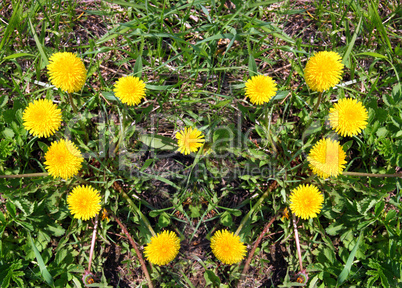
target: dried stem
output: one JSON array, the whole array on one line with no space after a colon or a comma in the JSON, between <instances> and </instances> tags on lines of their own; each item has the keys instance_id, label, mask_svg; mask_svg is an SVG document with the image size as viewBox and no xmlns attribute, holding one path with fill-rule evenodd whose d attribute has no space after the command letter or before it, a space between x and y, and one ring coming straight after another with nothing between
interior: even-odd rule
<instances>
[{"instance_id":1,"label":"dried stem","mask_svg":"<svg viewBox=\"0 0 402 288\"><path fill-rule=\"evenodd\" d=\"M93 232L91 245L89 258L88 271L89 272L91 271L91 267L93 256L94 249L96 237L97 228L98 224L98 213L95 217L95 220Z\"/></svg>"},{"instance_id":2,"label":"dried stem","mask_svg":"<svg viewBox=\"0 0 402 288\"><path fill-rule=\"evenodd\" d=\"M296 217L294 213L292 213L293 220L293 224L295 236L296 245L298 254L299 261L300 267L300 271L303 271L302 260L300 245L299 240L298 230L297 228Z\"/></svg>"},{"instance_id":3,"label":"dried stem","mask_svg":"<svg viewBox=\"0 0 402 288\"><path fill-rule=\"evenodd\" d=\"M0 175L0 178L6 178L10 179L17 178L34 177L44 177L48 176L48 173L29 173L27 174L11 175Z\"/></svg>"},{"instance_id":4,"label":"dried stem","mask_svg":"<svg viewBox=\"0 0 402 288\"><path fill-rule=\"evenodd\" d=\"M142 270L145 275L146 279L147 279L149 288L153 288L153 285L149 274L145 263L141 253L138 248L138 247L131 236L128 232L127 228L122 223L115 215L112 215L112 216L117 223L118 223L121 228L123 232L129 240L135 251L140 262Z\"/></svg>"},{"instance_id":5,"label":"dried stem","mask_svg":"<svg viewBox=\"0 0 402 288\"><path fill-rule=\"evenodd\" d=\"M342 174L347 176L351 176L368 177L379 177L377 178L386 177L398 177L402 178L402 174L401 173L389 174L375 174L359 172L343 172Z\"/></svg>"},{"instance_id":6,"label":"dried stem","mask_svg":"<svg viewBox=\"0 0 402 288\"><path fill-rule=\"evenodd\" d=\"M247 273L253 256L258 246L262 240L264 235L267 233L270 227L276 219L277 217L277 215L275 215L270 221L270 222L266 224L263 230L256 241L251 250L245 263L238 286L240 288L240 283L244 278L246 274Z\"/></svg>"}]
</instances>

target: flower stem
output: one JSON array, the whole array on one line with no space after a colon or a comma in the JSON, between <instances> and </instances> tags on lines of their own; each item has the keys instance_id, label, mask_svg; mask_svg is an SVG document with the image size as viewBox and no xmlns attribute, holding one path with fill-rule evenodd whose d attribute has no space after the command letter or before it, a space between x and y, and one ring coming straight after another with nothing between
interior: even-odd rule
<instances>
[{"instance_id":1,"label":"flower stem","mask_svg":"<svg viewBox=\"0 0 402 288\"><path fill-rule=\"evenodd\" d=\"M368 177L380 177L378 178L385 177L401 177L402 179L402 175L401 173L389 174L375 174L359 172L344 172L341 174L348 176Z\"/></svg>"},{"instance_id":2,"label":"flower stem","mask_svg":"<svg viewBox=\"0 0 402 288\"><path fill-rule=\"evenodd\" d=\"M89 272L91 271L91 267L93 255L95 243L96 237L97 228L98 224L98 213L95 217L95 222L93 232L91 245L89 258L88 271Z\"/></svg>"},{"instance_id":3,"label":"flower stem","mask_svg":"<svg viewBox=\"0 0 402 288\"><path fill-rule=\"evenodd\" d=\"M78 111L73 101L71 94L67 92L70 104L72 107L74 114L77 115Z\"/></svg>"},{"instance_id":4,"label":"flower stem","mask_svg":"<svg viewBox=\"0 0 402 288\"><path fill-rule=\"evenodd\" d=\"M120 192L123 197L127 201L130 206L140 217L143 221L152 235L152 236L156 236L156 234L153 229L149 221L143 214L130 198L124 191L123 189L120 189Z\"/></svg>"},{"instance_id":5,"label":"flower stem","mask_svg":"<svg viewBox=\"0 0 402 288\"><path fill-rule=\"evenodd\" d=\"M124 234L126 235L134 249L140 262L142 270L145 275L146 279L147 279L149 288L153 288L153 285L147 268L144 260L141 253L138 248L138 247L131 236L128 232L127 228L122 223L114 214L111 215L121 228Z\"/></svg>"},{"instance_id":6,"label":"flower stem","mask_svg":"<svg viewBox=\"0 0 402 288\"><path fill-rule=\"evenodd\" d=\"M262 240L263 236L267 233L270 227L276 219L278 215L276 215L270 220L269 224L268 222L259 236L257 240L253 246L249 254L242 272L241 277L238 284L238 288L242 287L241 286L240 283L244 278L245 277L250 265L250 263L255 252L258 246Z\"/></svg>"},{"instance_id":7,"label":"flower stem","mask_svg":"<svg viewBox=\"0 0 402 288\"><path fill-rule=\"evenodd\" d=\"M48 173L46 172L44 173L30 173L26 174L12 175L0 175L0 178L4 178L11 179L17 178L32 177L37 177L48 176Z\"/></svg>"},{"instance_id":8,"label":"flower stem","mask_svg":"<svg viewBox=\"0 0 402 288\"><path fill-rule=\"evenodd\" d=\"M321 102L322 98L323 92L320 92L317 102L313 109L314 110L310 113L310 117L311 116L316 113Z\"/></svg>"},{"instance_id":9,"label":"flower stem","mask_svg":"<svg viewBox=\"0 0 402 288\"><path fill-rule=\"evenodd\" d=\"M300 267L300 271L303 271L302 260L300 245L299 240L298 230L297 228L296 217L294 213L292 213L293 220L293 224L295 236L296 245L298 254L299 261Z\"/></svg>"}]
</instances>

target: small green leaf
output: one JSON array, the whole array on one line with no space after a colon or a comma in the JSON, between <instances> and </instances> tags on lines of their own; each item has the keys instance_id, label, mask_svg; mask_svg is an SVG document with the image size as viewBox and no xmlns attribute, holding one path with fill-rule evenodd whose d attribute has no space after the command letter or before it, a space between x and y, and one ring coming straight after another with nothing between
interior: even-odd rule
<instances>
[{"instance_id":1,"label":"small green leaf","mask_svg":"<svg viewBox=\"0 0 402 288\"><path fill-rule=\"evenodd\" d=\"M382 98L384 102L386 105L391 107L395 105L394 98L393 100L392 96L386 93L385 92L382 96Z\"/></svg>"},{"instance_id":2,"label":"small green leaf","mask_svg":"<svg viewBox=\"0 0 402 288\"><path fill-rule=\"evenodd\" d=\"M159 211L151 211L147 214L151 217L154 218L161 214L161 212Z\"/></svg>"},{"instance_id":3,"label":"small green leaf","mask_svg":"<svg viewBox=\"0 0 402 288\"><path fill-rule=\"evenodd\" d=\"M289 95L290 92L288 91L277 91L276 95L272 97L273 98L269 101L277 100L275 101L279 101L285 99L287 95Z\"/></svg>"},{"instance_id":4,"label":"small green leaf","mask_svg":"<svg viewBox=\"0 0 402 288\"><path fill-rule=\"evenodd\" d=\"M351 140L347 142L342 145L343 146L343 150L346 151L348 151L351 147L353 144L353 140Z\"/></svg>"},{"instance_id":5,"label":"small green leaf","mask_svg":"<svg viewBox=\"0 0 402 288\"><path fill-rule=\"evenodd\" d=\"M144 163L140 170L141 171L143 171L149 167L154 161L154 159L147 159Z\"/></svg>"},{"instance_id":6,"label":"small green leaf","mask_svg":"<svg viewBox=\"0 0 402 288\"><path fill-rule=\"evenodd\" d=\"M159 217L158 222L158 224L162 227L167 227L170 223L171 222L170 215L169 216L166 212L162 212Z\"/></svg>"},{"instance_id":7,"label":"small green leaf","mask_svg":"<svg viewBox=\"0 0 402 288\"><path fill-rule=\"evenodd\" d=\"M168 89L173 87L173 85L156 85L146 84L146 88L150 90L161 91L163 91L168 90Z\"/></svg>"},{"instance_id":8,"label":"small green leaf","mask_svg":"<svg viewBox=\"0 0 402 288\"><path fill-rule=\"evenodd\" d=\"M47 230L52 233L53 236L58 237L63 236L65 233L65 229L62 227L58 225L53 223L54 224L48 224L46 228L46 230Z\"/></svg>"},{"instance_id":9,"label":"small green leaf","mask_svg":"<svg viewBox=\"0 0 402 288\"><path fill-rule=\"evenodd\" d=\"M7 211L9 212L13 219L14 218L16 217L16 209L15 205L11 202L8 201L6 204Z\"/></svg>"},{"instance_id":10,"label":"small green leaf","mask_svg":"<svg viewBox=\"0 0 402 288\"><path fill-rule=\"evenodd\" d=\"M48 145L45 143L41 141L37 141L39 148L45 153L46 153L48 149Z\"/></svg>"},{"instance_id":11,"label":"small green leaf","mask_svg":"<svg viewBox=\"0 0 402 288\"><path fill-rule=\"evenodd\" d=\"M213 271L208 269L208 270L205 271L204 276L206 282L206 286L211 285L213 285L213 287L219 287L220 283L221 285L220 279Z\"/></svg>"},{"instance_id":12,"label":"small green leaf","mask_svg":"<svg viewBox=\"0 0 402 288\"><path fill-rule=\"evenodd\" d=\"M60 265L64 260L67 255L68 251L66 249L63 249L59 250L56 254L55 259L57 264Z\"/></svg>"},{"instance_id":13,"label":"small green leaf","mask_svg":"<svg viewBox=\"0 0 402 288\"><path fill-rule=\"evenodd\" d=\"M225 106L233 101L232 99L230 99L223 101L219 102L215 105L212 107L217 108L223 107Z\"/></svg>"},{"instance_id":14,"label":"small green leaf","mask_svg":"<svg viewBox=\"0 0 402 288\"><path fill-rule=\"evenodd\" d=\"M201 212L202 206L200 205L191 205L189 206L190 212L190 217L193 218L197 218L201 216Z\"/></svg>"},{"instance_id":15,"label":"small green leaf","mask_svg":"<svg viewBox=\"0 0 402 288\"><path fill-rule=\"evenodd\" d=\"M6 128L3 130L3 134L5 138L12 139L14 138L15 134L12 129L8 128Z\"/></svg>"},{"instance_id":16,"label":"small green leaf","mask_svg":"<svg viewBox=\"0 0 402 288\"><path fill-rule=\"evenodd\" d=\"M28 216L32 214L34 209L34 207L33 203L29 202L27 199L21 198L22 199L14 200L14 202L15 206L19 208L24 214L24 216Z\"/></svg>"},{"instance_id":17,"label":"small green leaf","mask_svg":"<svg viewBox=\"0 0 402 288\"><path fill-rule=\"evenodd\" d=\"M3 212L0 211L0 222L5 223L6 223L6 219L3 213Z\"/></svg>"},{"instance_id":18,"label":"small green leaf","mask_svg":"<svg viewBox=\"0 0 402 288\"><path fill-rule=\"evenodd\" d=\"M325 229L326 233L332 236L340 235L339 234L340 232L344 230L344 224L339 224L338 222L334 222L336 223L333 223Z\"/></svg>"},{"instance_id":19,"label":"small green leaf","mask_svg":"<svg viewBox=\"0 0 402 288\"><path fill-rule=\"evenodd\" d=\"M232 223L233 223L231 214L227 211L225 211L220 218L220 223L223 225L228 227L232 225Z\"/></svg>"},{"instance_id":20,"label":"small green leaf","mask_svg":"<svg viewBox=\"0 0 402 288\"><path fill-rule=\"evenodd\" d=\"M159 135L148 134L144 134L139 136L139 140L148 146L156 149L169 150L176 150L177 148L174 141L170 138Z\"/></svg>"},{"instance_id":21,"label":"small green leaf","mask_svg":"<svg viewBox=\"0 0 402 288\"><path fill-rule=\"evenodd\" d=\"M213 136L213 144L212 149L215 150L219 150L219 148L222 148L227 146L229 142L233 139L233 135L232 131L224 128L220 128L216 130L215 129Z\"/></svg>"},{"instance_id":22,"label":"small green leaf","mask_svg":"<svg viewBox=\"0 0 402 288\"><path fill-rule=\"evenodd\" d=\"M6 94L0 97L0 108L3 108L7 103L9 98L7 94Z\"/></svg>"},{"instance_id":23,"label":"small green leaf","mask_svg":"<svg viewBox=\"0 0 402 288\"><path fill-rule=\"evenodd\" d=\"M395 210L389 210L386 216L386 217L385 221L388 222L389 222L394 219L397 213Z\"/></svg>"},{"instance_id":24,"label":"small green leaf","mask_svg":"<svg viewBox=\"0 0 402 288\"><path fill-rule=\"evenodd\" d=\"M118 101L118 100L114 94L113 92L102 91L101 93L105 99L109 100L110 101Z\"/></svg>"}]
</instances>

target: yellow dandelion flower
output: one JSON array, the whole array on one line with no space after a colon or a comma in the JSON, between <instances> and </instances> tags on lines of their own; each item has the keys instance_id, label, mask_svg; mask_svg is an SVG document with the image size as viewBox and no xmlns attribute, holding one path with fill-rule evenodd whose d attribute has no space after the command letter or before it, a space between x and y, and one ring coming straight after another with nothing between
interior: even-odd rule
<instances>
[{"instance_id":1,"label":"yellow dandelion flower","mask_svg":"<svg viewBox=\"0 0 402 288\"><path fill-rule=\"evenodd\" d=\"M222 263L231 265L240 262L245 256L247 252L246 247L244 243L240 241L240 237L236 235L232 232L225 230L218 230L211 239L211 247L212 251L216 258L222 262Z\"/></svg>"},{"instance_id":2,"label":"yellow dandelion flower","mask_svg":"<svg viewBox=\"0 0 402 288\"><path fill-rule=\"evenodd\" d=\"M83 157L78 149L71 141L63 139L57 142L52 142L51 145L45 155L45 160L46 169L50 175L54 178L60 177L64 179L70 178L78 174L80 168L83 161Z\"/></svg>"},{"instance_id":3,"label":"yellow dandelion flower","mask_svg":"<svg viewBox=\"0 0 402 288\"><path fill-rule=\"evenodd\" d=\"M59 88L64 91L71 93L80 91L85 84L87 71L86 70L84 64L81 59L74 54L69 52L57 52L51 56L49 60L48 71L49 77L51 82L55 87Z\"/></svg>"},{"instance_id":4,"label":"yellow dandelion flower","mask_svg":"<svg viewBox=\"0 0 402 288\"><path fill-rule=\"evenodd\" d=\"M321 92L337 85L341 81L342 70L344 66L341 62L342 61L341 57L338 53L331 51L323 51L317 53L312 57L308 60L304 72L305 79L307 84L311 90Z\"/></svg>"},{"instance_id":5,"label":"yellow dandelion flower","mask_svg":"<svg viewBox=\"0 0 402 288\"><path fill-rule=\"evenodd\" d=\"M286 218L288 221L289 217L289 211L287 207L286 206L282 212L282 215L281 220L284 221L285 221Z\"/></svg>"},{"instance_id":6,"label":"yellow dandelion flower","mask_svg":"<svg viewBox=\"0 0 402 288\"><path fill-rule=\"evenodd\" d=\"M338 141L327 138L328 139L322 139L314 145L315 146L311 149L307 158L310 167L313 171L313 173L323 178L327 178L331 176L337 177L342 172L345 167L346 161L346 154L341 146Z\"/></svg>"},{"instance_id":7,"label":"yellow dandelion flower","mask_svg":"<svg viewBox=\"0 0 402 288\"><path fill-rule=\"evenodd\" d=\"M259 76L254 76L245 83L246 89L245 95L249 98L252 103L258 105L269 102L269 101L276 93L277 89L275 81L271 77L262 75L257 75Z\"/></svg>"},{"instance_id":8,"label":"yellow dandelion flower","mask_svg":"<svg viewBox=\"0 0 402 288\"><path fill-rule=\"evenodd\" d=\"M130 106L138 105L141 101L141 99L145 97L146 92L145 83L137 77L131 76L127 76L121 78L115 83L113 91L114 91L116 97L120 99L122 103L126 103Z\"/></svg>"},{"instance_id":9,"label":"yellow dandelion flower","mask_svg":"<svg viewBox=\"0 0 402 288\"><path fill-rule=\"evenodd\" d=\"M351 136L356 135L362 131L367 125L368 113L366 109L362 104L355 99L348 98L344 98L339 100L330 110L329 119L332 129L342 136Z\"/></svg>"},{"instance_id":10,"label":"yellow dandelion flower","mask_svg":"<svg viewBox=\"0 0 402 288\"><path fill-rule=\"evenodd\" d=\"M102 221L106 219L107 222L109 222L109 215L108 211L104 208L103 207L101 218Z\"/></svg>"},{"instance_id":11,"label":"yellow dandelion flower","mask_svg":"<svg viewBox=\"0 0 402 288\"><path fill-rule=\"evenodd\" d=\"M153 264L159 265L159 266L168 264L170 262L177 256L180 248L180 240L174 232L165 230L161 233L159 233L151 238L151 242L147 244L144 250L145 257Z\"/></svg>"},{"instance_id":12,"label":"yellow dandelion flower","mask_svg":"<svg viewBox=\"0 0 402 288\"><path fill-rule=\"evenodd\" d=\"M194 128L188 127L190 128L185 128L184 130L180 131L176 134L176 138L178 139L178 143L179 149L177 150L185 155L187 155L191 153L192 152L196 152L203 144L201 143L205 142L204 136L201 131L197 130L197 128L192 129Z\"/></svg>"},{"instance_id":13,"label":"yellow dandelion flower","mask_svg":"<svg viewBox=\"0 0 402 288\"><path fill-rule=\"evenodd\" d=\"M33 136L42 137L48 137L54 134L61 126L62 119L61 114L61 110L57 108L57 105L53 104L51 100L45 99L40 99L29 103L28 107L24 110L23 115L23 121L24 128L30 132Z\"/></svg>"},{"instance_id":14,"label":"yellow dandelion flower","mask_svg":"<svg viewBox=\"0 0 402 288\"><path fill-rule=\"evenodd\" d=\"M70 211L74 218L78 219L87 220L92 218L96 216L99 212L101 208L100 201L101 203L101 196L99 195L99 191L90 186L86 186L82 185L82 186L75 187L67 198L68 207Z\"/></svg>"},{"instance_id":15,"label":"yellow dandelion flower","mask_svg":"<svg viewBox=\"0 0 402 288\"><path fill-rule=\"evenodd\" d=\"M293 189L289 199L291 203L290 208L295 215L303 219L307 219L317 217L321 210L324 199L323 195L320 192L317 187L308 184L306 185L299 185L297 188Z\"/></svg>"}]
</instances>

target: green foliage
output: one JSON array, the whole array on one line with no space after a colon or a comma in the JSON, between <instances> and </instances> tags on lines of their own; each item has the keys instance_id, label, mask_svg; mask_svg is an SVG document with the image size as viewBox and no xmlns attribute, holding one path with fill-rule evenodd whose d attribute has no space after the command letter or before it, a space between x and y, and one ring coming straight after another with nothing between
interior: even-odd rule
<instances>
[{"instance_id":1,"label":"green foliage","mask_svg":"<svg viewBox=\"0 0 402 288\"><path fill-rule=\"evenodd\" d=\"M74 219L67 208L66 197L76 185L86 183L101 191L103 208L120 219L141 249L151 241L150 227L157 232L165 230L175 231L181 240L182 247L177 258L168 265L148 267L155 287L235 287L238 283L255 287L295 287L305 285L296 282L296 272L300 270L291 218L277 219L254 253L247 276L241 275L244 264L229 266L221 264L211 252L209 239L217 230L226 229L238 233L250 251L268 221L288 207L290 190L299 184L312 183L324 194L325 202L318 218L297 222L304 266L309 274L308 287L398 287L402 284L401 191L400 177L360 177L348 174L324 180L312 175L306 159L308 151L320 138L336 136L328 125L328 112L338 98L352 97L362 102L369 112L368 127L355 137L337 137L347 154L347 171L368 174L396 174L402 166L402 105L400 36L396 27L400 26L400 5L395 1L311 1L302 5L297 1L104 1L89 3L85 10L77 1L6 1L0 9L0 168L0 174L10 177L0 181L0 287L83 287L82 276L87 268L94 222ZM147 285L137 256L111 215L99 221L92 270L96 283L87 287L116 287L127 283L143 287ZM51 86L46 67L49 57L57 51L75 52L83 60L88 71L86 84L80 92L71 95L79 113L74 113L67 94ZM321 50L340 52L345 67L341 85L325 92L316 112L318 94L309 92L304 80L305 60ZM30 177L25 174L46 172L44 156L52 141L70 137L83 154L85 161L78 177L65 181L48 176ZM51 99L62 110L63 124L61 130L49 138L34 138L23 128L23 112L28 103L39 98ZM122 75L136 75L146 82L147 98L135 107L123 106L113 93L113 85ZM279 90L269 103L253 107L244 95L245 80L258 74L269 75L277 82ZM198 152L185 156L178 153L175 134L186 126L197 127L205 136L206 143ZM25 178L9 178L22 173Z\"/></svg>"}]
</instances>

